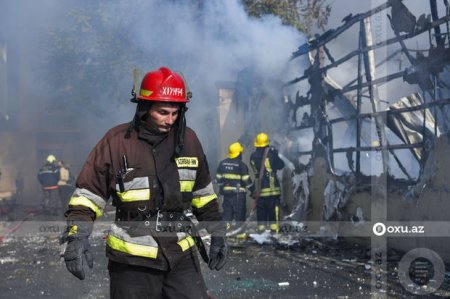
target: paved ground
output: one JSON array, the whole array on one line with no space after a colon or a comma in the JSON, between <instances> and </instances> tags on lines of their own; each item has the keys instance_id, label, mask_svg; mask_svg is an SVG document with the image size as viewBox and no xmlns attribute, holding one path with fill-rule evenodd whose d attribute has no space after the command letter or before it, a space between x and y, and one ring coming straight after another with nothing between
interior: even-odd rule
<instances>
[{"instance_id":1,"label":"paved ground","mask_svg":"<svg viewBox=\"0 0 450 299\"><path fill-rule=\"evenodd\" d=\"M259 245L251 241L233 245L230 260L222 271L209 271L202 262L202 269L211 295L215 298L359 298L373 298L375 288L371 285L372 269L369 250L357 246L339 241L312 240L303 240L298 246L288 248L273 244ZM105 244L104 236L109 221L98 223L90 239L93 248L95 263L93 270L87 270L87 279L81 282L68 273L63 262L59 257L60 251L58 240L59 233L64 225L64 221L51 221L39 215L20 221L0 221L0 236L3 236L0 246L0 262L1 268L0 293L2 298L109 298L108 274L106 269ZM389 263L387 272L382 274L387 277L387 298L415 298L412 294L406 291L398 281L397 264L394 257ZM445 280L432 297L441 298L450 296L450 280L447 275Z\"/></svg>"}]
</instances>

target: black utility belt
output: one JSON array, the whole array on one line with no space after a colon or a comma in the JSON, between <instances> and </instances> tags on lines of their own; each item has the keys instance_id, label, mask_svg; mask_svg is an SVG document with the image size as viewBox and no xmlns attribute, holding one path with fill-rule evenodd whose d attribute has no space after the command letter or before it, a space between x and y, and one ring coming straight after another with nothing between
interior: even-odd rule
<instances>
[{"instance_id":1,"label":"black utility belt","mask_svg":"<svg viewBox=\"0 0 450 299\"><path fill-rule=\"evenodd\" d=\"M183 232L190 233L192 228L192 223L189 217L187 217L184 213L174 212L169 212L157 211L157 213L148 215L146 216L140 221L138 226L141 228L147 228L153 230L157 232Z\"/></svg>"}]
</instances>

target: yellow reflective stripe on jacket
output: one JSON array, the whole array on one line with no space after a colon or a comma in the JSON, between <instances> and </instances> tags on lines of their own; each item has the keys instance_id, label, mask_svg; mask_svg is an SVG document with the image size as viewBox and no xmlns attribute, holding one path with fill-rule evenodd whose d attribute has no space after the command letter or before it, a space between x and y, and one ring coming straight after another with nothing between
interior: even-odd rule
<instances>
[{"instance_id":1,"label":"yellow reflective stripe on jacket","mask_svg":"<svg viewBox=\"0 0 450 299\"><path fill-rule=\"evenodd\" d=\"M281 190L280 187L277 187L273 188L265 188L261 189L260 196L264 197L265 196L279 195L281 194Z\"/></svg>"},{"instance_id":2,"label":"yellow reflective stripe on jacket","mask_svg":"<svg viewBox=\"0 0 450 299\"><path fill-rule=\"evenodd\" d=\"M272 172L272 170L269 158L266 158L264 164L265 167L268 172Z\"/></svg>"},{"instance_id":3,"label":"yellow reflective stripe on jacket","mask_svg":"<svg viewBox=\"0 0 450 299\"><path fill-rule=\"evenodd\" d=\"M235 191L238 189L235 187L230 186L226 186L222 189L225 191ZM246 192L246 189L241 187L239 189L240 192Z\"/></svg>"},{"instance_id":4,"label":"yellow reflective stripe on jacket","mask_svg":"<svg viewBox=\"0 0 450 299\"><path fill-rule=\"evenodd\" d=\"M269 183L269 188L273 190L273 189L277 188L275 186L275 178L274 176L270 176Z\"/></svg>"},{"instance_id":5,"label":"yellow reflective stripe on jacket","mask_svg":"<svg viewBox=\"0 0 450 299\"><path fill-rule=\"evenodd\" d=\"M210 195L201 197L197 197L192 199L192 206L195 208L200 208L204 206L213 200L217 198L216 194L212 194Z\"/></svg>"},{"instance_id":6,"label":"yellow reflective stripe on jacket","mask_svg":"<svg viewBox=\"0 0 450 299\"><path fill-rule=\"evenodd\" d=\"M119 197L122 202L131 202L136 201L149 200L150 198L150 189L142 189L138 190L130 190L122 192L117 192L118 197Z\"/></svg>"},{"instance_id":7,"label":"yellow reflective stripe on jacket","mask_svg":"<svg viewBox=\"0 0 450 299\"><path fill-rule=\"evenodd\" d=\"M100 196L84 188L76 188L73 193L69 203L71 205L75 205L84 206L91 209L96 215L96 219L102 215L102 212L106 205L106 201Z\"/></svg>"},{"instance_id":8,"label":"yellow reflective stripe on jacket","mask_svg":"<svg viewBox=\"0 0 450 299\"><path fill-rule=\"evenodd\" d=\"M228 173L224 174L224 178L226 179L237 180L241 180L241 175L237 174Z\"/></svg>"},{"instance_id":9,"label":"yellow reflective stripe on jacket","mask_svg":"<svg viewBox=\"0 0 450 299\"><path fill-rule=\"evenodd\" d=\"M141 245L127 242L109 234L107 241L108 246L115 250L126 253L131 255L144 257L156 259L157 258L158 248L145 245Z\"/></svg>"},{"instance_id":10,"label":"yellow reflective stripe on jacket","mask_svg":"<svg viewBox=\"0 0 450 299\"><path fill-rule=\"evenodd\" d=\"M195 245L195 243L192 237L190 236L187 237L177 242L177 243L181 248L183 252Z\"/></svg>"},{"instance_id":11,"label":"yellow reflective stripe on jacket","mask_svg":"<svg viewBox=\"0 0 450 299\"><path fill-rule=\"evenodd\" d=\"M211 201L217 198L217 197L214 191L212 183L210 182L207 186L201 189L193 191L192 194L193 197L192 202L192 206L195 208L200 208L204 206L210 202Z\"/></svg>"},{"instance_id":12,"label":"yellow reflective stripe on jacket","mask_svg":"<svg viewBox=\"0 0 450 299\"><path fill-rule=\"evenodd\" d=\"M193 188L195 184L195 181L181 181L180 179L180 191L183 192L192 192Z\"/></svg>"},{"instance_id":13,"label":"yellow reflective stripe on jacket","mask_svg":"<svg viewBox=\"0 0 450 299\"><path fill-rule=\"evenodd\" d=\"M96 214L96 218L97 218L101 217L102 213L102 211L94 202L87 198L83 196L77 196L79 197L72 196L69 202L69 205L76 206L83 206L91 209Z\"/></svg>"}]
</instances>

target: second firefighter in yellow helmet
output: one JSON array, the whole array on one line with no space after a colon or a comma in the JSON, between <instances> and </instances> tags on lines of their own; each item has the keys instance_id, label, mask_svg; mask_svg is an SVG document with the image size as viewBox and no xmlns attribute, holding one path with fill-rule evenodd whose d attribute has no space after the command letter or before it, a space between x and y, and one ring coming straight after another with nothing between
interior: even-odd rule
<instances>
[{"instance_id":1,"label":"second firefighter in yellow helmet","mask_svg":"<svg viewBox=\"0 0 450 299\"><path fill-rule=\"evenodd\" d=\"M262 132L255 137L254 144L255 147L265 147L269 145L270 144L268 135L266 133Z\"/></svg>"},{"instance_id":2,"label":"second firefighter in yellow helmet","mask_svg":"<svg viewBox=\"0 0 450 299\"><path fill-rule=\"evenodd\" d=\"M255 175L255 186L252 195L256 201L256 210L258 225L258 231L261 232L265 231L267 223L272 232L278 232L279 228L279 212L281 189L277 176L277 171L282 169L285 166L283 160L279 157L278 152L273 146L269 147L269 138L267 134L261 131L255 138L254 142L255 150L250 157L250 163Z\"/></svg>"},{"instance_id":3,"label":"second firefighter in yellow helmet","mask_svg":"<svg viewBox=\"0 0 450 299\"><path fill-rule=\"evenodd\" d=\"M238 142L234 142L236 143L232 143L229 147L227 157L232 159L237 157L242 153L244 149L240 143Z\"/></svg>"},{"instance_id":4,"label":"second firefighter in yellow helmet","mask_svg":"<svg viewBox=\"0 0 450 299\"><path fill-rule=\"evenodd\" d=\"M227 158L221 161L217 169L216 176L217 181L220 187L219 193L223 196L223 218L227 223L228 230L233 227L240 227L245 220L246 216L246 193L252 184L247 165L242 160L242 152L245 150L239 142L235 142L229 145ZM245 233L238 235L238 238L245 238Z\"/></svg>"}]
</instances>

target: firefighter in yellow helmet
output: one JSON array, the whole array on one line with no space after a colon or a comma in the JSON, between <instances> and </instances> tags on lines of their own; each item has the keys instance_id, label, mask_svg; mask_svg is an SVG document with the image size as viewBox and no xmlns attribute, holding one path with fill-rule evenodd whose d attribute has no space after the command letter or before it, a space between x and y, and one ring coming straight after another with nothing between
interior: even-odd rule
<instances>
[{"instance_id":1,"label":"firefighter in yellow helmet","mask_svg":"<svg viewBox=\"0 0 450 299\"><path fill-rule=\"evenodd\" d=\"M235 225L240 226L246 218L246 193L252 184L247 165L242 160L242 152L245 150L239 142L234 142L229 147L227 158L220 162L216 172L216 179L220 188L220 193L223 197L223 219L228 223L227 227L231 229L231 225L234 219L235 221ZM246 233L240 233L237 238L242 239L246 237Z\"/></svg>"},{"instance_id":2,"label":"firefighter in yellow helmet","mask_svg":"<svg viewBox=\"0 0 450 299\"><path fill-rule=\"evenodd\" d=\"M42 189L43 195L43 206L44 214L49 215L55 216L62 213L61 210L62 207L60 202L58 181L60 176L59 168L56 162L56 157L52 154L47 156L45 165L42 166L39 170L37 177Z\"/></svg>"},{"instance_id":3,"label":"firefighter in yellow helmet","mask_svg":"<svg viewBox=\"0 0 450 299\"><path fill-rule=\"evenodd\" d=\"M254 142L255 150L250 157L250 163L255 175L255 187L252 195L256 201L256 209L258 225L258 231L262 232L266 229L266 225L268 222L271 232L278 232L280 198L281 192L280 184L276 174L278 170L281 170L284 166L283 160L279 157L278 152L274 147L269 147L270 143L268 135L266 133L260 132L255 138Z\"/></svg>"},{"instance_id":4,"label":"firefighter in yellow helmet","mask_svg":"<svg viewBox=\"0 0 450 299\"><path fill-rule=\"evenodd\" d=\"M56 161L56 157L54 155L50 154L51 155L48 155L46 159L47 163L55 163Z\"/></svg>"},{"instance_id":5,"label":"firefighter in yellow helmet","mask_svg":"<svg viewBox=\"0 0 450 299\"><path fill-rule=\"evenodd\" d=\"M219 209L217 197L214 192L205 155L194 131L186 126L185 117L186 106L191 96L182 76L166 67L162 67L146 74L142 80L140 90L133 94L132 102L137 102L136 112L131 123L121 124L109 130L90 153L76 181L76 188L69 202L69 208L65 214L68 221L67 233L65 238L68 242L64 257L67 269L79 279L85 279L84 263L93 268L93 257L88 240L94 222L101 216L108 200L111 196L116 209L115 220L110 229L106 242L106 253L109 260L110 298L208 298L207 290L200 268L196 246L211 270L220 270L225 264L228 252L225 236L226 227ZM208 255L191 219L193 215L211 235L211 244Z\"/></svg>"}]
</instances>

